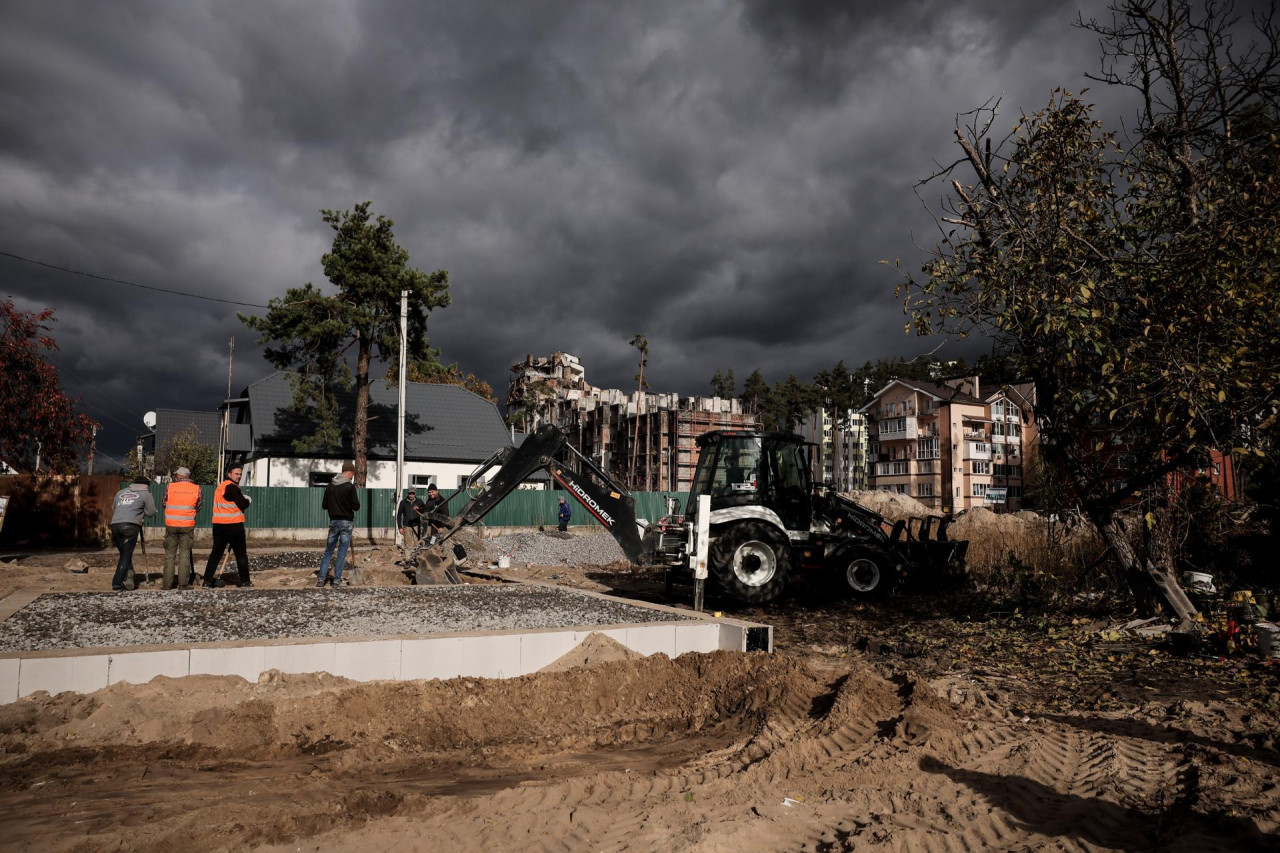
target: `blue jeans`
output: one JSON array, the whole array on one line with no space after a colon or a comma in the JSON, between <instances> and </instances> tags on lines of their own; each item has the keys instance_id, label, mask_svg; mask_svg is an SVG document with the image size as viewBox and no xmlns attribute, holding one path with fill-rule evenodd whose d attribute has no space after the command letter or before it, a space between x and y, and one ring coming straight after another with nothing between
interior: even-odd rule
<instances>
[{"instance_id":1,"label":"blue jeans","mask_svg":"<svg viewBox=\"0 0 1280 853\"><path fill-rule=\"evenodd\" d=\"M124 590L127 577L133 572L132 555L141 532L141 526L133 523L119 523L110 525L112 541L119 553L118 561L112 584L113 590Z\"/></svg>"},{"instance_id":2,"label":"blue jeans","mask_svg":"<svg viewBox=\"0 0 1280 853\"><path fill-rule=\"evenodd\" d=\"M330 522L325 551L318 579L323 582L328 573L330 563L337 545L337 554L333 577L333 585L338 586L341 582L342 573L347 553L351 542L355 522L348 520L335 519Z\"/></svg>"}]
</instances>

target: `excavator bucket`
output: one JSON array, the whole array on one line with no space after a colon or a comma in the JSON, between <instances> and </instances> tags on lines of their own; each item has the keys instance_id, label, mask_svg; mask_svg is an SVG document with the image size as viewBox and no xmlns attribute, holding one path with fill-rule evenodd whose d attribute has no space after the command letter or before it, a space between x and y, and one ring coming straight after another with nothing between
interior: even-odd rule
<instances>
[{"instance_id":1,"label":"excavator bucket","mask_svg":"<svg viewBox=\"0 0 1280 853\"><path fill-rule=\"evenodd\" d=\"M466 552L461 545L455 544L451 547L447 545L436 545L418 555L416 571L413 580L413 585L438 585L461 584L462 580L456 568L466 560Z\"/></svg>"}]
</instances>

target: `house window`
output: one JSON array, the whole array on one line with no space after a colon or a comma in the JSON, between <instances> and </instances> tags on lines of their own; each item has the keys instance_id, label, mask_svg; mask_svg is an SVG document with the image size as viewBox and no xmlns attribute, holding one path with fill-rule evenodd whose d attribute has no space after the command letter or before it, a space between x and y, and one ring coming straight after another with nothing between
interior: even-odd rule
<instances>
[{"instance_id":1,"label":"house window","mask_svg":"<svg viewBox=\"0 0 1280 853\"><path fill-rule=\"evenodd\" d=\"M971 463L972 474L977 475L990 475L991 471L991 463L988 461L978 461L976 460Z\"/></svg>"},{"instance_id":2,"label":"house window","mask_svg":"<svg viewBox=\"0 0 1280 853\"><path fill-rule=\"evenodd\" d=\"M325 471L310 471L309 476L308 485L312 487L327 487L337 475L337 472Z\"/></svg>"},{"instance_id":3,"label":"house window","mask_svg":"<svg viewBox=\"0 0 1280 853\"><path fill-rule=\"evenodd\" d=\"M468 475L457 475L456 488L463 488L466 484Z\"/></svg>"},{"instance_id":4,"label":"house window","mask_svg":"<svg viewBox=\"0 0 1280 853\"><path fill-rule=\"evenodd\" d=\"M988 484L982 483L972 483L972 495L976 497L986 496Z\"/></svg>"},{"instance_id":5,"label":"house window","mask_svg":"<svg viewBox=\"0 0 1280 853\"><path fill-rule=\"evenodd\" d=\"M411 487L415 488L420 494L425 492L426 488L435 483L437 479L434 475L424 474L415 474L411 476L410 483Z\"/></svg>"}]
</instances>

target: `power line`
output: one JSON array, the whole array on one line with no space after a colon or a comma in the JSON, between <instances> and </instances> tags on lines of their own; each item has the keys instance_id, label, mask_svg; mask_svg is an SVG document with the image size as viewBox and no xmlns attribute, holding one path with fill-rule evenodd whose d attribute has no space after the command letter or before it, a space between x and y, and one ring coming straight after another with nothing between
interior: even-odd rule
<instances>
[{"instance_id":1,"label":"power line","mask_svg":"<svg viewBox=\"0 0 1280 853\"><path fill-rule=\"evenodd\" d=\"M97 411L103 416L115 422L136 434L137 430L136 425L131 425L116 417L102 407L88 401L82 394L78 401ZM60 372L65 373L78 380L86 387L90 387L94 384L59 363L50 356L46 355L47 360L57 368ZM103 393L102 398L128 412L129 407Z\"/></svg>"},{"instance_id":2,"label":"power line","mask_svg":"<svg viewBox=\"0 0 1280 853\"><path fill-rule=\"evenodd\" d=\"M271 306L254 303L243 302L206 296L141 284L129 281L76 270L28 258L9 252L0 250L0 256L5 256L28 263L72 274L157 292L220 303L245 307L266 308Z\"/></svg>"}]
</instances>

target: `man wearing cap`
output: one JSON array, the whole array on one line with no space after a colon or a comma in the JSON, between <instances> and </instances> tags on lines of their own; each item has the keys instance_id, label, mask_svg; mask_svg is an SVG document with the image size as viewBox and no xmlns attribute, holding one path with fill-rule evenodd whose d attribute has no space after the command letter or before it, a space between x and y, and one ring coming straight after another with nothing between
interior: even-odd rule
<instances>
[{"instance_id":1,"label":"man wearing cap","mask_svg":"<svg viewBox=\"0 0 1280 853\"><path fill-rule=\"evenodd\" d=\"M417 496L416 490L410 489L397 508L397 526L404 540L404 551L406 555L415 547L421 535L421 519L425 509L425 505Z\"/></svg>"},{"instance_id":2,"label":"man wearing cap","mask_svg":"<svg viewBox=\"0 0 1280 853\"><path fill-rule=\"evenodd\" d=\"M251 587L247 550L244 512L251 503L251 499L243 494L239 486L243 473L242 466L236 465L227 470L226 479L216 488L213 498L212 527L212 549L205 568L203 586L209 588L220 586L223 582L217 576L220 562L228 547L235 554L240 587Z\"/></svg>"},{"instance_id":3,"label":"man wearing cap","mask_svg":"<svg viewBox=\"0 0 1280 853\"><path fill-rule=\"evenodd\" d=\"M326 487L321 507L328 512L330 523L325 550L316 586L323 588L336 547L337 554L334 564L332 587L339 587L342 582L342 574L353 531L355 512L360 509L359 495L353 481L356 468L353 463L345 462L341 472Z\"/></svg>"},{"instance_id":4,"label":"man wearing cap","mask_svg":"<svg viewBox=\"0 0 1280 853\"><path fill-rule=\"evenodd\" d=\"M191 480L191 471L185 467L178 467L174 473L176 478L166 486L164 497L165 536L164 540L165 562L163 577L163 588L169 590L175 588L175 562L177 566L177 585L182 589L189 589L192 583L193 565L192 554L196 516L202 502L200 487Z\"/></svg>"},{"instance_id":5,"label":"man wearing cap","mask_svg":"<svg viewBox=\"0 0 1280 853\"><path fill-rule=\"evenodd\" d=\"M428 496L424 506L423 513L433 531L441 529L448 525L448 518L447 499L441 495L436 484L431 482L427 491Z\"/></svg>"},{"instance_id":6,"label":"man wearing cap","mask_svg":"<svg viewBox=\"0 0 1280 853\"><path fill-rule=\"evenodd\" d=\"M558 499L559 503L558 522L558 530L562 532L567 532L567 527L572 515L571 507L565 499L562 497Z\"/></svg>"},{"instance_id":7,"label":"man wearing cap","mask_svg":"<svg viewBox=\"0 0 1280 853\"><path fill-rule=\"evenodd\" d=\"M132 553L141 534L144 518L153 516L157 510L149 489L149 481L144 477L139 477L118 492L113 502L113 513L110 525L112 540L119 554L116 570L112 580L112 590L121 591L135 588L136 584L133 570Z\"/></svg>"}]
</instances>

